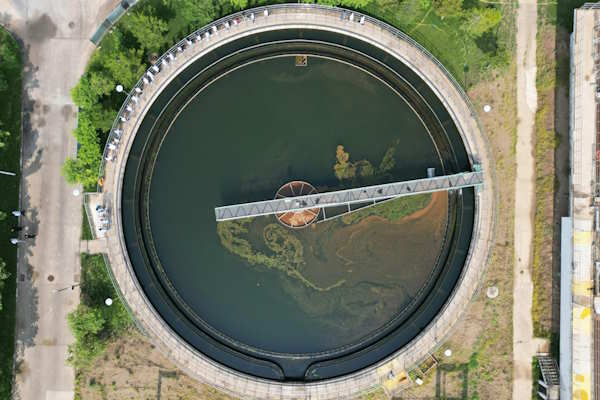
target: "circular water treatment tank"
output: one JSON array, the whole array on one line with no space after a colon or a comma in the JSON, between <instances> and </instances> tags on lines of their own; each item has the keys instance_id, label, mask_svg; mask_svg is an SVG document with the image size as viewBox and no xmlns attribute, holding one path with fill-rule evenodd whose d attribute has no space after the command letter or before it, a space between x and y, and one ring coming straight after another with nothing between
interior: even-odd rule
<instances>
[{"instance_id":1,"label":"circular water treatment tank","mask_svg":"<svg viewBox=\"0 0 600 400\"><path fill-rule=\"evenodd\" d=\"M128 267L135 278L135 288L177 341L159 339L171 345L181 342L206 359L261 382L320 382L363 371L396 353L422 336L448 303L464 275L477 213L477 196L473 187L408 196L374 203L273 214L218 222L215 218L215 207L305 195L424 178L432 167L438 176L472 171L470 157L460 131L442 100L414 69L367 40L339 31L294 25L235 34L181 66L159 72L170 77L151 84L160 85L135 122L134 136L127 143L127 156L119 160L124 172L119 179L120 228ZM255 21L247 14L226 26L227 31ZM213 36L230 34L218 31Z\"/></svg>"}]
</instances>

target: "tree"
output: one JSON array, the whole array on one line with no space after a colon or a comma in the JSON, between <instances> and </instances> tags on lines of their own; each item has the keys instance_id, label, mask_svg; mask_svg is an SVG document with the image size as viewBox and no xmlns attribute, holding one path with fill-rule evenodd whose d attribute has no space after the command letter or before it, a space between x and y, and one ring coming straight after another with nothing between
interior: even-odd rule
<instances>
[{"instance_id":1,"label":"tree","mask_svg":"<svg viewBox=\"0 0 600 400\"><path fill-rule=\"evenodd\" d=\"M115 88L114 80L105 74L95 71L90 71L83 76L75 87L71 91L71 95L75 104L81 108L88 109L93 107L98 104L99 99L103 96L110 93Z\"/></svg>"},{"instance_id":2,"label":"tree","mask_svg":"<svg viewBox=\"0 0 600 400\"><path fill-rule=\"evenodd\" d=\"M462 10L463 0L433 0L432 4L436 14L441 17L445 18L446 17L456 17L461 16Z\"/></svg>"},{"instance_id":3,"label":"tree","mask_svg":"<svg viewBox=\"0 0 600 400\"><path fill-rule=\"evenodd\" d=\"M93 360L104 348L105 342L100 336L104 327L105 321L100 310L88 307L80 303L74 311L67 316L69 326L75 338L75 343L69 346L70 362L76 367L81 368Z\"/></svg>"},{"instance_id":4,"label":"tree","mask_svg":"<svg viewBox=\"0 0 600 400\"><path fill-rule=\"evenodd\" d=\"M243 9L247 7L248 7L249 0L230 0L231 5L235 8L239 9Z\"/></svg>"},{"instance_id":5,"label":"tree","mask_svg":"<svg viewBox=\"0 0 600 400\"><path fill-rule=\"evenodd\" d=\"M4 282L10 275L10 274L7 269L6 263L0 257L0 312L2 309L2 293L4 286Z\"/></svg>"},{"instance_id":6,"label":"tree","mask_svg":"<svg viewBox=\"0 0 600 400\"><path fill-rule=\"evenodd\" d=\"M365 7L370 4L373 0L318 0L318 3L323 4L335 6L339 6L353 8L360 8Z\"/></svg>"},{"instance_id":7,"label":"tree","mask_svg":"<svg viewBox=\"0 0 600 400\"><path fill-rule=\"evenodd\" d=\"M5 131L0 129L0 149L4 148L6 146L6 142L10 134L8 131Z\"/></svg>"},{"instance_id":8,"label":"tree","mask_svg":"<svg viewBox=\"0 0 600 400\"><path fill-rule=\"evenodd\" d=\"M1 221L5 220L7 215L6 212L0 211L0 221Z\"/></svg>"},{"instance_id":9,"label":"tree","mask_svg":"<svg viewBox=\"0 0 600 400\"><path fill-rule=\"evenodd\" d=\"M113 82L122 84L124 87L131 88L143 74L146 68L142 61L143 57L143 50L131 48L126 50L113 52L104 56L101 63L112 77Z\"/></svg>"},{"instance_id":10,"label":"tree","mask_svg":"<svg viewBox=\"0 0 600 400\"><path fill-rule=\"evenodd\" d=\"M163 0L163 4L170 8L176 15L175 20L179 19L184 21L188 24L198 27L206 24L214 20L217 16L215 7L212 1L184 0Z\"/></svg>"},{"instance_id":11,"label":"tree","mask_svg":"<svg viewBox=\"0 0 600 400\"><path fill-rule=\"evenodd\" d=\"M78 126L75 130L75 136L80 145L78 150L76 159L67 159L63 167L63 175L69 183L80 183L87 187L95 186L98 175L101 161L100 153L101 154L98 136L89 119L82 113L79 118Z\"/></svg>"},{"instance_id":12,"label":"tree","mask_svg":"<svg viewBox=\"0 0 600 400\"><path fill-rule=\"evenodd\" d=\"M103 79L107 78L111 84L105 87L109 90L104 93L110 93L118 83L122 84L124 87L131 88L143 74L146 68L143 60L144 50L126 46L123 32L119 29L115 29L112 34L105 37L102 42L102 47L92 56L90 71L95 71L102 75Z\"/></svg>"},{"instance_id":13,"label":"tree","mask_svg":"<svg viewBox=\"0 0 600 400\"><path fill-rule=\"evenodd\" d=\"M2 60L2 64L5 69L17 70L21 68L19 57L20 53L17 45L15 41L11 40L3 40L0 44L0 60Z\"/></svg>"},{"instance_id":14,"label":"tree","mask_svg":"<svg viewBox=\"0 0 600 400\"><path fill-rule=\"evenodd\" d=\"M80 304L75 311L68 316L69 325L76 339L83 342L92 340L98 333L102 331L105 322L101 314L98 310Z\"/></svg>"},{"instance_id":15,"label":"tree","mask_svg":"<svg viewBox=\"0 0 600 400\"><path fill-rule=\"evenodd\" d=\"M98 130L105 132L109 131L112 126L115 119L117 115L117 111L111 108L107 108L103 103L98 103L89 109L81 111L89 121L91 125Z\"/></svg>"},{"instance_id":16,"label":"tree","mask_svg":"<svg viewBox=\"0 0 600 400\"><path fill-rule=\"evenodd\" d=\"M471 36L477 38L482 36L482 35L498 25L502 18L501 12L495 8L472 8L468 15L466 22L463 24L462 29Z\"/></svg>"},{"instance_id":17,"label":"tree","mask_svg":"<svg viewBox=\"0 0 600 400\"><path fill-rule=\"evenodd\" d=\"M154 11L153 7L146 7L136 12L135 12L123 19L122 24L123 28L131 33L136 39L139 44L140 48L148 52L157 52L167 43L164 33L168 31L167 23L163 20L153 15Z\"/></svg>"}]
</instances>

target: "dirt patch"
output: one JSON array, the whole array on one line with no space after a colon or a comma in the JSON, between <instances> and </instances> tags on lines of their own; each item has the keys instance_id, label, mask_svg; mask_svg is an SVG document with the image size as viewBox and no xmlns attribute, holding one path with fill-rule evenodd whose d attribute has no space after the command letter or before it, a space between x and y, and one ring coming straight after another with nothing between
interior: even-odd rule
<instances>
[{"instance_id":1,"label":"dirt patch","mask_svg":"<svg viewBox=\"0 0 600 400\"><path fill-rule=\"evenodd\" d=\"M77 377L78 390L81 399L90 400L156 399L166 400L173 399L203 399L208 400L227 399L231 398L195 381L181 372L151 344L139 333L132 331L130 335L121 338L108 346L103 357L99 358L89 370L82 373Z\"/></svg>"},{"instance_id":2,"label":"dirt patch","mask_svg":"<svg viewBox=\"0 0 600 400\"><path fill-rule=\"evenodd\" d=\"M63 118L67 121L71 118L75 117L76 115L72 106L67 104L62 107L61 111Z\"/></svg>"},{"instance_id":3,"label":"dirt patch","mask_svg":"<svg viewBox=\"0 0 600 400\"><path fill-rule=\"evenodd\" d=\"M86 371L77 376L77 391L80 399L89 400L126 400L130 399L185 400L199 399L206 400L233 400L234 398L218 391L211 387L200 383L183 373L143 336L136 331L132 331L127 337L122 337L110 344L103 355ZM364 400L382 400L387 399L382 390L364 396ZM25 370L27 366L20 367Z\"/></svg>"}]
</instances>

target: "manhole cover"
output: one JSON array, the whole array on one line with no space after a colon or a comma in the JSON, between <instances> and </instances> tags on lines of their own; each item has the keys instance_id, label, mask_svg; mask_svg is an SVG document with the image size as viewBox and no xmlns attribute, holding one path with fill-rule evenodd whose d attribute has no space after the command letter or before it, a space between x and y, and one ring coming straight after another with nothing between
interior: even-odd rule
<instances>
[{"instance_id":1,"label":"manhole cover","mask_svg":"<svg viewBox=\"0 0 600 400\"><path fill-rule=\"evenodd\" d=\"M47 280L50 282L54 281L54 276L52 275L48 275Z\"/></svg>"},{"instance_id":2,"label":"manhole cover","mask_svg":"<svg viewBox=\"0 0 600 400\"><path fill-rule=\"evenodd\" d=\"M499 292L498 288L495 286L490 286L492 287L488 287L486 293L487 297L491 299L495 298L498 296Z\"/></svg>"}]
</instances>

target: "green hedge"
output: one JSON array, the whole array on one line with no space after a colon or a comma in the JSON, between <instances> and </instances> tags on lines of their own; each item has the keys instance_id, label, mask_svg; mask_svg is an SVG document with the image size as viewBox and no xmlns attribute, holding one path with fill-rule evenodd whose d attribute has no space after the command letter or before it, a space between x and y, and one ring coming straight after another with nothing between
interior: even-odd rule
<instances>
[{"instance_id":1,"label":"green hedge","mask_svg":"<svg viewBox=\"0 0 600 400\"><path fill-rule=\"evenodd\" d=\"M15 172L17 176L0 175L0 326L2 330L0 337L0 399L8 399L11 395L13 362L14 364L14 336L16 297L16 268L17 254L16 247L9 242L10 238L14 236L10 229L16 224L16 220L9 212L19 208L20 161L21 143L21 104L22 82L22 59L18 45L8 32L0 27L0 170Z\"/></svg>"}]
</instances>

